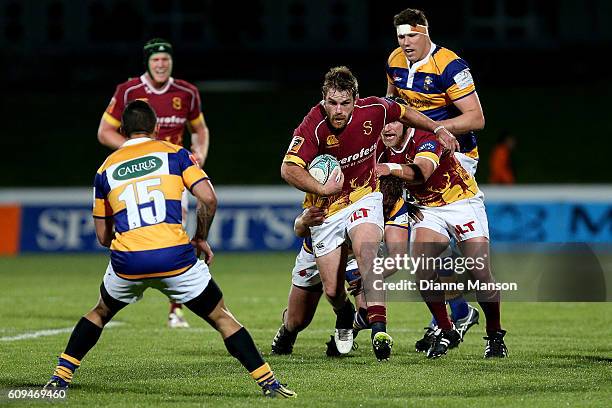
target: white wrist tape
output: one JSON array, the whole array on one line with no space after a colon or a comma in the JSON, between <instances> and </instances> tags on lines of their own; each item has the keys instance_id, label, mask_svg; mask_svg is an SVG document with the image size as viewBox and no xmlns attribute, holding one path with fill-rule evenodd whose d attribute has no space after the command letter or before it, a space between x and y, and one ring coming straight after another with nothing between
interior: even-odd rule
<instances>
[{"instance_id":1,"label":"white wrist tape","mask_svg":"<svg viewBox=\"0 0 612 408\"><path fill-rule=\"evenodd\" d=\"M385 163L385 164L389 169L391 171L395 170L399 170L402 171L402 166L401 164L393 163Z\"/></svg>"},{"instance_id":2,"label":"white wrist tape","mask_svg":"<svg viewBox=\"0 0 612 408\"><path fill-rule=\"evenodd\" d=\"M445 129L445 126L443 125L441 125L437 127L433 130L434 135L435 133L436 135L438 131L442 129Z\"/></svg>"}]
</instances>

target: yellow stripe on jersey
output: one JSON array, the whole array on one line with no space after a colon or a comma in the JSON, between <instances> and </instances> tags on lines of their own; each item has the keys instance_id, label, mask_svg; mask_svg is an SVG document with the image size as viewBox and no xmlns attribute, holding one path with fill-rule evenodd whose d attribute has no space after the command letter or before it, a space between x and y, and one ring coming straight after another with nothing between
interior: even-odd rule
<instances>
[{"instance_id":1,"label":"yellow stripe on jersey","mask_svg":"<svg viewBox=\"0 0 612 408\"><path fill-rule=\"evenodd\" d=\"M405 202L403 198L399 198L395 204L393 208L390 213L388 218L391 218L395 216L402 207L403 206Z\"/></svg>"},{"instance_id":2,"label":"yellow stripe on jersey","mask_svg":"<svg viewBox=\"0 0 612 408\"><path fill-rule=\"evenodd\" d=\"M475 147L474 149L468 152L462 153L469 157L478 160L479 158L479 156L478 147Z\"/></svg>"},{"instance_id":3,"label":"yellow stripe on jersey","mask_svg":"<svg viewBox=\"0 0 612 408\"><path fill-rule=\"evenodd\" d=\"M306 164L303 159L299 158L298 156L286 154L283 160L283 162L293 163L303 168L306 168Z\"/></svg>"},{"instance_id":4,"label":"yellow stripe on jersey","mask_svg":"<svg viewBox=\"0 0 612 408\"><path fill-rule=\"evenodd\" d=\"M444 93L430 94L426 94L405 89L397 88L400 95L405 100L415 109L422 111L444 107L450 104L450 100Z\"/></svg>"},{"instance_id":5,"label":"yellow stripe on jersey","mask_svg":"<svg viewBox=\"0 0 612 408\"><path fill-rule=\"evenodd\" d=\"M447 89L447 92L450 97L453 101L455 101L475 91L475 86L473 83L461 90L457 84L452 85L451 87Z\"/></svg>"},{"instance_id":6,"label":"yellow stripe on jersey","mask_svg":"<svg viewBox=\"0 0 612 408\"><path fill-rule=\"evenodd\" d=\"M107 123L116 128L119 128L121 124L121 122L113 117L113 116L106 112L103 114L103 118Z\"/></svg>"},{"instance_id":7,"label":"yellow stripe on jersey","mask_svg":"<svg viewBox=\"0 0 612 408\"><path fill-rule=\"evenodd\" d=\"M148 179L160 179L162 183L149 189L149 191L157 190L163 192L165 200L176 200L180 201L182 197L182 193L184 189L182 177L174 175L153 175L155 176L141 177L111 190L107 198L110 204L116 213L125 209L127 204L119 198L126 188L133 188L134 183L141 182ZM94 210L94 217L96 214Z\"/></svg>"},{"instance_id":8,"label":"yellow stripe on jersey","mask_svg":"<svg viewBox=\"0 0 612 408\"><path fill-rule=\"evenodd\" d=\"M189 266L172 271L155 273L151 273L135 275L129 274L123 274L115 271L116 275L124 279L129 280L138 280L147 278L170 277L179 275L187 270L193 266Z\"/></svg>"},{"instance_id":9,"label":"yellow stripe on jersey","mask_svg":"<svg viewBox=\"0 0 612 408\"><path fill-rule=\"evenodd\" d=\"M415 155L415 159L420 157L429 159L434 161L436 165L439 165L439 156L432 152L429 152L425 151L427 152L422 152L418 153Z\"/></svg>"},{"instance_id":10,"label":"yellow stripe on jersey","mask_svg":"<svg viewBox=\"0 0 612 408\"><path fill-rule=\"evenodd\" d=\"M196 182L208 177L204 171L198 166L194 165L189 167L183 172L182 177L183 181L188 189L190 190Z\"/></svg>"},{"instance_id":11,"label":"yellow stripe on jersey","mask_svg":"<svg viewBox=\"0 0 612 408\"><path fill-rule=\"evenodd\" d=\"M123 233L116 233L110 248L112 250L125 252L151 250L171 247L179 245L188 244L190 240L181 224L175 224L162 223L129 230Z\"/></svg>"},{"instance_id":12,"label":"yellow stripe on jersey","mask_svg":"<svg viewBox=\"0 0 612 408\"><path fill-rule=\"evenodd\" d=\"M196 118L190 121L189 123L193 126L195 126L199 124L204 122L203 114L201 112L200 115Z\"/></svg>"},{"instance_id":13,"label":"yellow stripe on jersey","mask_svg":"<svg viewBox=\"0 0 612 408\"><path fill-rule=\"evenodd\" d=\"M104 218L109 217L113 215L112 210L107 200L95 198L94 200L93 215L95 217L100 217Z\"/></svg>"}]
</instances>

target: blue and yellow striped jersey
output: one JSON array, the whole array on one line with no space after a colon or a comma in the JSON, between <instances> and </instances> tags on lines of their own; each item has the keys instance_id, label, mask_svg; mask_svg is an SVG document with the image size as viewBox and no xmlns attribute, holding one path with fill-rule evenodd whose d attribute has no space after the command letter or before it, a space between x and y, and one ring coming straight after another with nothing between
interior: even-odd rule
<instances>
[{"instance_id":1,"label":"blue and yellow striped jersey","mask_svg":"<svg viewBox=\"0 0 612 408\"><path fill-rule=\"evenodd\" d=\"M389 56L386 67L387 79L390 84L394 85L400 96L408 102L410 106L418 110L432 119L438 121L455 117L459 115L461 111L452 103L475 92L475 86L468 64L451 50L436 45L432 43L430 53L423 59L413 64L409 63L402 49L398 47ZM460 151L473 158L478 158L476 135L471 131L466 134L456 135L461 147Z\"/></svg>"},{"instance_id":2,"label":"blue and yellow striped jersey","mask_svg":"<svg viewBox=\"0 0 612 408\"><path fill-rule=\"evenodd\" d=\"M171 143L147 138L137 138L126 141L122 147L108 157L97 172L94 182L94 197L93 216L99 218L113 217L115 228L115 236L111 244L111 264L118 276L128 279L137 279L175 276L185 271L195 264L196 260L195 252L182 225L181 197L186 186L191 191L194 185L208 178L187 150Z\"/></svg>"}]
</instances>

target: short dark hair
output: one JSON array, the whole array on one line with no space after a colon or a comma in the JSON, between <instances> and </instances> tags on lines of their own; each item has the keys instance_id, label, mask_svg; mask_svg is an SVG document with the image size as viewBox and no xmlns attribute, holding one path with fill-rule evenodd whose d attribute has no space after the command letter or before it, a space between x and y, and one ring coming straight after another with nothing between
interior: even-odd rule
<instances>
[{"instance_id":1,"label":"short dark hair","mask_svg":"<svg viewBox=\"0 0 612 408\"><path fill-rule=\"evenodd\" d=\"M123 135L129 138L133 133L140 133L153 134L155 130L157 119L155 112L147 102L140 100L134 100L126 106L122 115L121 126Z\"/></svg>"},{"instance_id":2,"label":"short dark hair","mask_svg":"<svg viewBox=\"0 0 612 408\"><path fill-rule=\"evenodd\" d=\"M424 12L420 10L416 9L410 9L410 8L402 11L394 16L393 20L395 28L400 25L407 24L414 26L421 25L428 26L428 22Z\"/></svg>"},{"instance_id":3,"label":"short dark hair","mask_svg":"<svg viewBox=\"0 0 612 408\"><path fill-rule=\"evenodd\" d=\"M358 92L358 81L347 66L338 66L330 69L325 76L322 89L324 99L330 89L335 89L341 91L349 91L355 99Z\"/></svg>"}]
</instances>

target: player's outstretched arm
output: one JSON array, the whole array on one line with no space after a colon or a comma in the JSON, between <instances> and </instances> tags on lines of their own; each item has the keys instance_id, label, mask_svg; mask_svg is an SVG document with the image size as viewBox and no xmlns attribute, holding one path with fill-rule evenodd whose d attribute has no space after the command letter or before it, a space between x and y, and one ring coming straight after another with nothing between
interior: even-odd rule
<instances>
[{"instance_id":1,"label":"player's outstretched arm","mask_svg":"<svg viewBox=\"0 0 612 408\"><path fill-rule=\"evenodd\" d=\"M204 253L206 264L211 264L214 255L207 241L209 231L215 215L217 206L217 198L212 185L209 180L198 183L193 187L192 191L194 195L198 200L197 215L197 224L196 231L192 240L192 244L196 249L197 257Z\"/></svg>"},{"instance_id":2,"label":"player's outstretched arm","mask_svg":"<svg viewBox=\"0 0 612 408\"><path fill-rule=\"evenodd\" d=\"M112 149L118 149L126 140L126 138L118 132L118 128L112 125L102 118L99 125L98 132L97 136L100 143Z\"/></svg>"},{"instance_id":3,"label":"player's outstretched arm","mask_svg":"<svg viewBox=\"0 0 612 408\"><path fill-rule=\"evenodd\" d=\"M428 159L417 157L412 164L380 163L376 165L376 171L379 177L391 175L398 177L405 181L407 184L416 185L425 183L431 175L435 169L434 163Z\"/></svg>"},{"instance_id":4,"label":"player's outstretched arm","mask_svg":"<svg viewBox=\"0 0 612 408\"><path fill-rule=\"evenodd\" d=\"M316 194L322 196L328 196L341 192L344 181L344 176L339 167L334 170L325 184L320 184L317 180L312 177L308 171L295 163L287 162L283 162L281 166L281 177L289 184L304 192Z\"/></svg>"},{"instance_id":5,"label":"player's outstretched arm","mask_svg":"<svg viewBox=\"0 0 612 408\"><path fill-rule=\"evenodd\" d=\"M482 130L485 125L485 120L483 110L477 94L476 92L471 94L454 102L454 104L459 110L461 114L453 118L440 121L449 131L455 134L463 134L473 130Z\"/></svg>"},{"instance_id":6,"label":"player's outstretched arm","mask_svg":"<svg viewBox=\"0 0 612 408\"><path fill-rule=\"evenodd\" d=\"M406 107L400 120L403 124L423 130L425 130L435 134L442 145L446 149L451 153L453 153L459 149L459 143L453 134L445 128L441 122L436 122L420 112L410 107Z\"/></svg>"},{"instance_id":7,"label":"player's outstretched arm","mask_svg":"<svg viewBox=\"0 0 612 408\"><path fill-rule=\"evenodd\" d=\"M307 208L295 219L294 224L294 231L297 236L301 238L309 237L310 233L309 227L321 225L324 221L327 214L327 210L319 207L312 206Z\"/></svg>"},{"instance_id":8,"label":"player's outstretched arm","mask_svg":"<svg viewBox=\"0 0 612 408\"><path fill-rule=\"evenodd\" d=\"M113 218L109 217L107 218L94 218L94 224L97 238L100 244L105 247L109 248L114 237L114 223Z\"/></svg>"}]
</instances>

